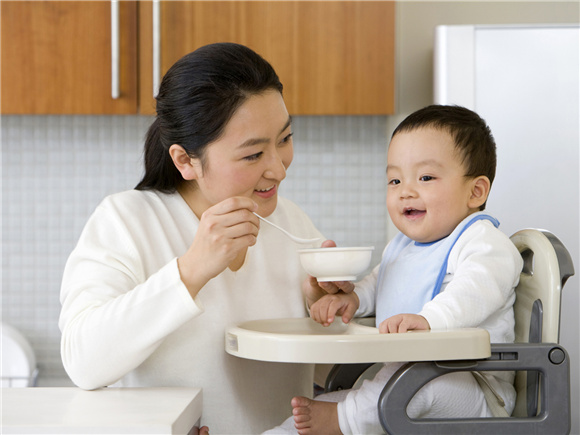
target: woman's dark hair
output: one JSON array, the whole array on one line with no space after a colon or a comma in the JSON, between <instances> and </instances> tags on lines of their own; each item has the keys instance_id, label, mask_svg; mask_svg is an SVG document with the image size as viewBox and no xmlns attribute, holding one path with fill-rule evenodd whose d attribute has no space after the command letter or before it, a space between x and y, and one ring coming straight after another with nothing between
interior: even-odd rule
<instances>
[{"instance_id":1,"label":"woman's dark hair","mask_svg":"<svg viewBox=\"0 0 580 435\"><path fill-rule=\"evenodd\" d=\"M147 132L144 149L145 174L136 187L137 190L156 190L167 193L174 192L184 180L174 164L169 154L169 148L174 144L181 145L191 158L201 158L202 164L206 146L221 137L226 125L238 108L251 96L272 89L282 93L283 86L271 65L254 51L242 45L231 43L216 43L204 46L184 56L169 69L163 78L156 100L156 118Z\"/></svg>"},{"instance_id":2,"label":"woman's dark hair","mask_svg":"<svg viewBox=\"0 0 580 435\"><path fill-rule=\"evenodd\" d=\"M496 144L490 129L483 118L474 112L466 108L458 106L432 105L416 111L403 120L393 132L392 137L401 132L407 132L426 127L434 128L449 133L454 142L456 150L466 170L466 177L473 178L483 175L488 177L490 185L494 182L497 161L496 150ZM485 210L485 202L479 209Z\"/></svg>"}]
</instances>

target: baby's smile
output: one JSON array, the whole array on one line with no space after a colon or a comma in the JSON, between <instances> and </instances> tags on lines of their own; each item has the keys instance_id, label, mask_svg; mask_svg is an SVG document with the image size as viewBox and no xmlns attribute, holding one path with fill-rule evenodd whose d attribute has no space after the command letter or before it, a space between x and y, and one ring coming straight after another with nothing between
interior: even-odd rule
<instances>
[{"instance_id":1,"label":"baby's smile","mask_svg":"<svg viewBox=\"0 0 580 435\"><path fill-rule=\"evenodd\" d=\"M403 211L404 216L411 219L416 219L421 217L425 215L427 211L423 210L419 210L414 208L405 208Z\"/></svg>"}]
</instances>

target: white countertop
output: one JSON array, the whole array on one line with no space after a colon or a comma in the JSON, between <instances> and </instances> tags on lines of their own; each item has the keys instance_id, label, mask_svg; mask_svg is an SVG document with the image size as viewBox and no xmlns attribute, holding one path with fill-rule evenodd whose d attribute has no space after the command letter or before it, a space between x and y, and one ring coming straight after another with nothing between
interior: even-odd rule
<instances>
[{"instance_id":1,"label":"white countertop","mask_svg":"<svg viewBox=\"0 0 580 435\"><path fill-rule=\"evenodd\" d=\"M202 390L195 388L107 388L91 391L87 391L77 388L1 388L2 408L1 430L3 434L175 434L187 434L197 425L202 413Z\"/></svg>"}]
</instances>

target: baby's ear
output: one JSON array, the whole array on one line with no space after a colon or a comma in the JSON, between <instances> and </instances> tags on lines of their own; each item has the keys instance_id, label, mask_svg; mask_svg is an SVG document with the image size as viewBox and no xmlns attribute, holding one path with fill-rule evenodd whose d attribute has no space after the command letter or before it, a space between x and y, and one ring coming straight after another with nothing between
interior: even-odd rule
<instances>
[{"instance_id":1,"label":"baby's ear","mask_svg":"<svg viewBox=\"0 0 580 435\"><path fill-rule=\"evenodd\" d=\"M201 165L198 159L191 158L182 146L174 143L169 149L169 153L175 166L181 174L184 180L193 180L201 177Z\"/></svg>"},{"instance_id":2,"label":"baby's ear","mask_svg":"<svg viewBox=\"0 0 580 435\"><path fill-rule=\"evenodd\" d=\"M469 208L475 209L479 209L486 201L490 191L491 183L487 176L480 176L472 179L471 195L468 204Z\"/></svg>"}]
</instances>

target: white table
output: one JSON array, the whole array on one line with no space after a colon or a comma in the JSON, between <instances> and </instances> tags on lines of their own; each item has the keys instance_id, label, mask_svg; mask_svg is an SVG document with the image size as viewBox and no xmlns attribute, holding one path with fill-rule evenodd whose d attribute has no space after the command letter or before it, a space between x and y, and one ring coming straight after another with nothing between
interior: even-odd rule
<instances>
[{"instance_id":1,"label":"white table","mask_svg":"<svg viewBox=\"0 0 580 435\"><path fill-rule=\"evenodd\" d=\"M202 414L202 390L195 388L171 388L107 388L91 391L87 391L77 388L2 388L2 413L1 428L3 434L180 434L197 433L196 426Z\"/></svg>"}]
</instances>

